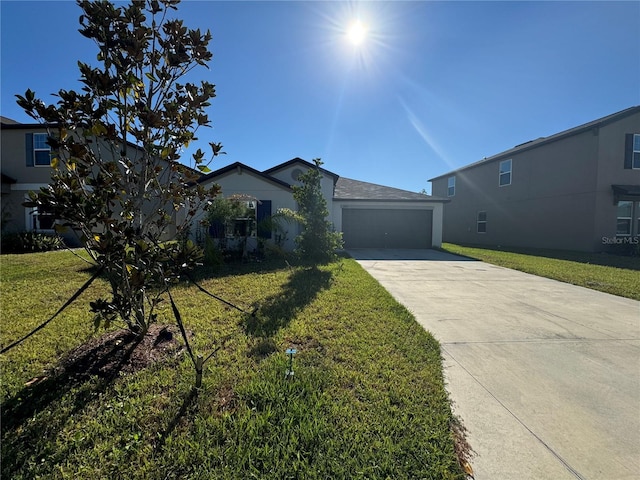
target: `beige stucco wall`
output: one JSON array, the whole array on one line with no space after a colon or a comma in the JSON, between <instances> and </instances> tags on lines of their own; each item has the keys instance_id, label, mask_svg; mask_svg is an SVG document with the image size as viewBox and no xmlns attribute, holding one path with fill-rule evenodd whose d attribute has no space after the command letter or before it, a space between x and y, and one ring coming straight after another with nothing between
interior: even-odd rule
<instances>
[{"instance_id":1,"label":"beige stucco wall","mask_svg":"<svg viewBox=\"0 0 640 480\"><path fill-rule=\"evenodd\" d=\"M292 175L294 171L299 170L306 172L309 168L300 163L295 163L272 173L271 176L292 185L301 185L301 182L296 179L294 179ZM334 190L334 183L333 178L327 175L323 175L321 182L321 187L322 193L327 202L327 207L329 211L329 216L328 220L334 224L335 227L336 220L332 213L333 209L332 206L332 202Z\"/></svg>"},{"instance_id":2,"label":"beige stucco wall","mask_svg":"<svg viewBox=\"0 0 640 480\"><path fill-rule=\"evenodd\" d=\"M272 214L274 214L280 209L285 208L293 210L298 210L290 190L262 178L244 169L237 169L202 184L206 187L210 187L214 184L218 184L222 188L221 197L228 197L234 195L247 195L255 197L259 200L271 200L272 204ZM294 239L299 232L297 224L283 224L286 234L285 241L283 247L290 250L295 246ZM204 219L202 213L198 219ZM251 249L256 245L250 245ZM251 240L255 243L255 238Z\"/></svg>"}]
</instances>

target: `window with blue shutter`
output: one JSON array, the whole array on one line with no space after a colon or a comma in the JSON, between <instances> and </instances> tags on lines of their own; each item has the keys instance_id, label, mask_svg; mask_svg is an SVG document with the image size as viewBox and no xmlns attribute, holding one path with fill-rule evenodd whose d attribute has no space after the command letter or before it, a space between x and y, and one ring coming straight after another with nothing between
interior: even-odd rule
<instances>
[{"instance_id":1,"label":"window with blue shutter","mask_svg":"<svg viewBox=\"0 0 640 480\"><path fill-rule=\"evenodd\" d=\"M33 133L25 133L25 140L26 162L26 167L33 167L34 165L33 139Z\"/></svg>"},{"instance_id":2,"label":"window with blue shutter","mask_svg":"<svg viewBox=\"0 0 640 480\"><path fill-rule=\"evenodd\" d=\"M624 168L627 169L640 169L640 134L625 134L625 145Z\"/></svg>"},{"instance_id":3,"label":"window with blue shutter","mask_svg":"<svg viewBox=\"0 0 640 480\"><path fill-rule=\"evenodd\" d=\"M262 200L258 202L257 213L257 234L259 238L268 239L272 239L272 233L270 223L268 220L270 219L272 212L272 204L271 200Z\"/></svg>"},{"instance_id":4,"label":"window with blue shutter","mask_svg":"<svg viewBox=\"0 0 640 480\"><path fill-rule=\"evenodd\" d=\"M47 144L48 138L48 134L44 133L27 133L25 136L26 167L41 166L51 166L51 147Z\"/></svg>"},{"instance_id":5,"label":"window with blue shutter","mask_svg":"<svg viewBox=\"0 0 640 480\"><path fill-rule=\"evenodd\" d=\"M49 166L51 163L51 147L47 144L48 138L48 134L44 133L34 133L33 138L34 162L36 166Z\"/></svg>"},{"instance_id":6,"label":"window with blue shutter","mask_svg":"<svg viewBox=\"0 0 640 480\"><path fill-rule=\"evenodd\" d=\"M209 235L213 238L220 239L225 238L225 228L224 224L221 220L217 219L212 221L209 227Z\"/></svg>"}]
</instances>

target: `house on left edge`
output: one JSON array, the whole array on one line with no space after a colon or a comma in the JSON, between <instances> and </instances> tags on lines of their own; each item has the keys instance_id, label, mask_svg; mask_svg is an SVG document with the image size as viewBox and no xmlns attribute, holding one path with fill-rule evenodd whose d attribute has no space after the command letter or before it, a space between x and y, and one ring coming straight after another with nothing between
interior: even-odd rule
<instances>
[{"instance_id":1,"label":"house on left edge","mask_svg":"<svg viewBox=\"0 0 640 480\"><path fill-rule=\"evenodd\" d=\"M345 248L425 248L440 247L442 240L443 206L447 199L342 177L321 167L323 193L329 213L328 219L336 231L342 232ZM2 195L1 200L3 231L10 232L34 231L46 233L53 233L53 218L45 212L23 206L29 191L36 191L50 183L52 151L48 145L46 128L39 124L22 124L1 116L1 151ZM222 197L241 197L256 200L251 203L257 225L283 208L296 210L297 206L293 196L293 187L300 184L299 177L301 173L316 166L306 160L295 158L261 172L240 162L223 167L200 178L199 182L205 186L220 185ZM285 239L276 232L259 228L250 234L250 243L257 244L258 238L275 243L281 241L283 249L292 250L296 244L292 241L299 232L299 225L290 225ZM69 234L65 240L72 244L78 240ZM234 232L228 230L220 235L233 236ZM210 229L205 229L206 234L216 236ZM136 145L128 145L134 150Z\"/></svg>"},{"instance_id":2,"label":"house on left edge","mask_svg":"<svg viewBox=\"0 0 640 480\"><path fill-rule=\"evenodd\" d=\"M47 126L42 124L24 124L5 117L0 117L0 131L1 135L0 148L0 168L2 181L0 205L2 216L2 233L32 232L54 234L54 219L52 215L36 208L25 207L23 203L28 199L28 194L50 184L52 170L51 163L55 155L47 143L48 137ZM151 201L145 208L144 214L152 216L163 210L178 220L183 216L183 212L177 211L170 205ZM61 235L68 246L80 246L79 233L67 228ZM134 144L127 142L126 150L129 157L134 159L142 150ZM162 237L168 239L175 237L176 230L175 225L170 225ZM172 178L170 173L164 178ZM193 171L195 177L200 173ZM168 162L165 168L169 168Z\"/></svg>"},{"instance_id":3,"label":"house on left edge","mask_svg":"<svg viewBox=\"0 0 640 480\"><path fill-rule=\"evenodd\" d=\"M53 228L53 222L51 216L33 209L24 207L22 203L26 200L29 191L36 191L50 183L51 171L51 148L46 144L48 135L46 127L40 124L22 124L5 117L0 117L1 141L1 206L3 230L7 232L34 231L51 232Z\"/></svg>"}]
</instances>

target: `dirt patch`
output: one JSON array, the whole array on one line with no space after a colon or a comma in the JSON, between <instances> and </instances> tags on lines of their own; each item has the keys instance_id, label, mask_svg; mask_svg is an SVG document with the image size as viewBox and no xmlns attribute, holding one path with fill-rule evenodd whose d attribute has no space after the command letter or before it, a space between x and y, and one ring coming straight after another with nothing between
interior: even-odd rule
<instances>
[{"instance_id":1,"label":"dirt patch","mask_svg":"<svg viewBox=\"0 0 640 480\"><path fill-rule=\"evenodd\" d=\"M231 385L223 385L218 392L216 396L216 400L217 408L218 412L233 413L236 409L238 405L238 399L236 393Z\"/></svg>"},{"instance_id":2,"label":"dirt patch","mask_svg":"<svg viewBox=\"0 0 640 480\"><path fill-rule=\"evenodd\" d=\"M96 375L105 378L114 377L121 373L133 373L160 361L180 355L184 350L177 327L170 325L157 325L153 324L149 329L145 336L141 339L126 329L109 332L88 341L66 354L61 360L56 373L65 373L73 377Z\"/></svg>"},{"instance_id":3,"label":"dirt patch","mask_svg":"<svg viewBox=\"0 0 640 480\"><path fill-rule=\"evenodd\" d=\"M286 339L286 343L289 347L297 350L298 352L303 351L315 350L320 353L324 352L324 348L316 338L309 336L305 336L301 337L293 337L295 338L287 337Z\"/></svg>"}]
</instances>

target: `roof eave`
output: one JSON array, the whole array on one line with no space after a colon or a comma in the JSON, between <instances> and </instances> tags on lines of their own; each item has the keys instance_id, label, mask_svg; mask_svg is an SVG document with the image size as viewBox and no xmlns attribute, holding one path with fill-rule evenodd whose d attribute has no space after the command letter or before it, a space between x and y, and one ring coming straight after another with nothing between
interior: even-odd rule
<instances>
[{"instance_id":1,"label":"roof eave","mask_svg":"<svg viewBox=\"0 0 640 480\"><path fill-rule=\"evenodd\" d=\"M451 200L438 197L429 197L425 199L396 199L374 198L346 198L334 197L333 200L337 202L373 202L396 203L447 203Z\"/></svg>"},{"instance_id":2,"label":"roof eave","mask_svg":"<svg viewBox=\"0 0 640 480\"><path fill-rule=\"evenodd\" d=\"M287 183L239 162L234 163L203 176L196 182L201 183L211 181L215 181L216 178L231 173L239 168L257 177L290 191L292 190L291 185Z\"/></svg>"},{"instance_id":3,"label":"roof eave","mask_svg":"<svg viewBox=\"0 0 640 480\"><path fill-rule=\"evenodd\" d=\"M601 118L576 127L571 128L547 137L543 137L520 145L487 158L472 163L460 168L432 178L428 180L430 182L454 175L463 171L485 164L491 163L526 151L576 135L580 134L593 129L602 127L632 114L640 112L640 106L634 106L621 111Z\"/></svg>"},{"instance_id":4,"label":"roof eave","mask_svg":"<svg viewBox=\"0 0 640 480\"><path fill-rule=\"evenodd\" d=\"M318 168L324 174L333 178L334 185L340 176L332 172L321 167L317 167L313 164L299 157L296 157L292 159L270 168L261 173L269 175L274 172L285 168L293 164L297 163L301 163L309 168Z\"/></svg>"}]
</instances>

